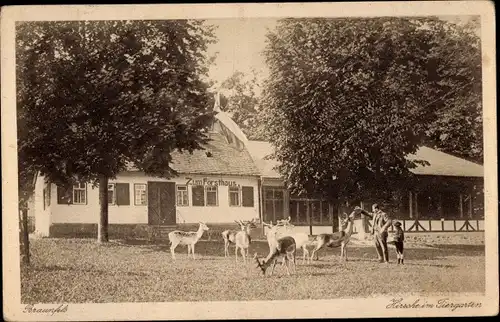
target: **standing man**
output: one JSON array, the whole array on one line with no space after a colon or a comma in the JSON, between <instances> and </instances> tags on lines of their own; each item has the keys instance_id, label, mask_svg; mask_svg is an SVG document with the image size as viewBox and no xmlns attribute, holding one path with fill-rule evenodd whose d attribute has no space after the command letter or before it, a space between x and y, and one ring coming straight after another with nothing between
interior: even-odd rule
<instances>
[{"instance_id":1,"label":"standing man","mask_svg":"<svg viewBox=\"0 0 500 322\"><path fill-rule=\"evenodd\" d=\"M388 252L387 240L388 234L388 229L392 223L391 219L385 212L381 211L378 204L373 204L372 207L373 221L372 228L371 232L374 238L375 245L378 257L380 263L389 263Z\"/></svg>"}]
</instances>

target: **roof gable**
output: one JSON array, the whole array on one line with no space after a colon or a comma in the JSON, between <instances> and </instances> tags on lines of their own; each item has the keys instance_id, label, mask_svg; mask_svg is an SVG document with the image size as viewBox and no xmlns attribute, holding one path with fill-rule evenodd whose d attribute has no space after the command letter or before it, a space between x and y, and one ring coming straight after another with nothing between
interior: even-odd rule
<instances>
[{"instance_id":1,"label":"roof gable","mask_svg":"<svg viewBox=\"0 0 500 322\"><path fill-rule=\"evenodd\" d=\"M210 142L203 146L205 150L196 150L191 153L187 152L182 153L177 151L171 152L172 160L170 167L179 173L186 174L225 175L248 176L259 176L260 174L251 157L249 152L245 149L238 149L228 143L223 135L219 133L209 133ZM139 171L136 167L129 165L127 168L128 171ZM210 156L206 155L209 151Z\"/></svg>"},{"instance_id":2,"label":"roof gable","mask_svg":"<svg viewBox=\"0 0 500 322\"><path fill-rule=\"evenodd\" d=\"M176 171L180 173L201 174L242 175L255 176L259 176L259 171L253 162L249 152L245 149L238 149L228 144L224 136L218 132L209 134L211 140L204 146L205 150L197 150L192 153L181 153L177 152L172 153L173 161L171 167ZM207 152L210 152L211 156L207 156Z\"/></svg>"},{"instance_id":3,"label":"roof gable","mask_svg":"<svg viewBox=\"0 0 500 322\"><path fill-rule=\"evenodd\" d=\"M484 171L483 166L455 156L454 156L425 146L421 146L414 154L407 155L407 159L412 160L418 159L419 160L425 160L429 162L430 166L419 166L416 168L411 170L414 174L421 175L459 176L462 177L484 177Z\"/></svg>"},{"instance_id":4,"label":"roof gable","mask_svg":"<svg viewBox=\"0 0 500 322\"><path fill-rule=\"evenodd\" d=\"M247 147L258 169L260 170L261 176L268 178L281 178L281 175L273 168L279 165L279 161L272 159L266 160L265 157L272 154L274 150L271 144L267 142L263 141L248 141Z\"/></svg>"}]
</instances>

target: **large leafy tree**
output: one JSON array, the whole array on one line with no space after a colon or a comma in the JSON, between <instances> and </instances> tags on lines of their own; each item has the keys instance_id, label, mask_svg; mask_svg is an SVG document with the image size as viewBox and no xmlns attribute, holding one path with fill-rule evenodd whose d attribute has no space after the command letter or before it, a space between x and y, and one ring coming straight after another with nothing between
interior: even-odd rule
<instances>
[{"instance_id":1,"label":"large leafy tree","mask_svg":"<svg viewBox=\"0 0 500 322\"><path fill-rule=\"evenodd\" d=\"M211 29L203 21L170 20L166 21L89 21L67 22L24 22L16 26L17 44L17 98L19 131L18 136L20 168L21 174L41 172L51 182L68 187L78 181L90 182L99 186L100 210L98 241L107 242L108 211L107 194L108 179L115 177L131 163L147 174L166 177L176 174L169 166L173 150L190 152L201 147L207 139L204 131L212 116L206 84L203 80L208 70L207 44L215 40Z\"/></svg>"},{"instance_id":2,"label":"large leafy tree","mask_svg":"<svg viewBox=\"0 0 500 322\"><path fill-rule=\"evenodd\" d=\"M221 104L223 109L230 114L232 118L250 140L262 140L262 120L261 111L259 108L258 81L255 72L247 75L237 70L227 79L221 84L220 89L224 92L221 96Z\"/></svg>"},{"instance_id":3,"label":"large leafy tree","mask_svg":"<svg viewBox=\"0 0 500 322\"><path fill-rule=\"evenodd\" d=\"M435 18L373 18L369 19L287 19L280 21L276 29L268 34L268 42L265 53L270 75L264 87L263 105L266 111L267 138L276 148L275 156L281 164L279 168L289 188L295 193L319 194L351 200L369 196L389 200L396 196L392 193L412 179L411 168L427 162L421 160L410 161L405 157L432 135L439 136L443 128L438 119L439 113L446 113L448 107L452 105L467 114L475 115L477 106L468 103L479 101L465 97L470 90L479 93L480 75L477 70L477 60L480 56L477 40L460 26ZM470 118L474 126L481 127L476 119ZM435 131L431 134L431 123Z\"/></svg>"},{"instance_id":4,"label":"large leafy tree","mask_svg":"<svg viewBox=\"0 0 500 322\"><path fill-rule=\"evenodd\" d=\"M441 33L436 36L440 46L435 46L432 55L450 63L438 66L437 72L442 76L441 86L450 90L451 95L447 96L443 103L436 112L437 116L435 120L430 126L427 134L428 138L425 143L445 152L470 160L482 163L483 155L482 108L482 94L480 40L478 33L480 26L478 19L470 19L467 23L456 25L452 24L447 27L446 33Z\"/></svg>"}]
</instances>

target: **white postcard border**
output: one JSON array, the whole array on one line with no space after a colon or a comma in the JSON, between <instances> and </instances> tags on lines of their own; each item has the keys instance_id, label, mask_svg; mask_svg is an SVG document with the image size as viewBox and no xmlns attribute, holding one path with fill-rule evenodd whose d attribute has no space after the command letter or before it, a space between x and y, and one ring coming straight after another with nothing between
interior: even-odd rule
<instances>
[{"instance_id":1,"label":"white postcard border","mask_svg":"<svg viewBox=\"0 0 500 322\"><path fill-rule=\"evenodd\" d=\"M496 112L496 79L494 6L489 1L424 1L420 2L392 2L260 4L148 5L98 6L41 6L3 7L1 24L2 80L2 188L4 312L4 317L9 320L40 321L74 319L78 320L215 319L338 317L415 317L493 315L498 313L498 214L497 207L498 193L497 189ZM14 27L15 21L26 20L90 20L133 19L218 18L302 17L415 16L425 15L481 15L481 25L483 68L483 78L485 199L486 291L485 296L474 294L458 294L454 296L407 296L404 302L411 302L417 299L431 303L447 297L455 302L472 301L482 304L480 308L450 310L446 309L386 309L392 297L377 297L365 299L348 299L297 301L198 302L151 303L68 304L67 312L53 314L24 314L25 306L20 304L20 282L17 191L17 174L16 113ZM59 304L39 304L38 308L57 308Z\"/></svg>"}]
</instances>

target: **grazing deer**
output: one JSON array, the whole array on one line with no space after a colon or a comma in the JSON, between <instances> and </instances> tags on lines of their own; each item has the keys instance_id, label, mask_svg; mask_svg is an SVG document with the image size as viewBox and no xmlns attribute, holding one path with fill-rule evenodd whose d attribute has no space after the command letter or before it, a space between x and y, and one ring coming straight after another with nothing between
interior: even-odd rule
<instances>
[{"instance_id":1,"label":"grazing deer","mask_svg":"<svg viewBox=\"0 0 500 322\"><path fill-rule=\"evenodd\" d=\"M203 235L204 231L208 231L210 229L204 223L200 222L199 225L199 229L195 232L191 231L191 232L180 231L178 230L170 232L168 236L170 243L170 248L172 257L175 261L175 250L178 245L187 245L188 249L188 259L189 257L190 251L194 260L195 258L194 251L195 245Z\"/></svg>"},{"instance_id":2,"label":"grazing deer","mask_svg":"<svg viewBox=\"0 0 500 322\"><path fill-rule=\"evenodd\" d=\"M283 257L283 266L285 266L287 274L290 275L290 272L288 266L289 262L293 262L294 272L296 272L295 260L296 246L295 239L289 236L285 236L276 240L276 242L271 249L269 255L261 263L256 252L253 258L257 261L257 265L262 271L264 276L268 267L272 264L271 276L273 275L274 269L277 263L278 258Z\"/></svg>"},{"instance_id":3,"label":"grazing deer","mask_svg":"<svg viewBox=\"0 0 500 322\"><path fill-rule=\"evenodd\" d=\"M291 217L286 218L288 219L278 220L276 225L273 225L271 221L269 225L268 223L262 222L263 225L269 228L266 233L268 244L271 250L277 238L288 236L295 238L296 247L297 249L302 248L303 255L302 258L302 263L304 264L307 257L307 261L310 262L309 256L309 252L307 248L310 244L309 235L305 233L297 233L293 232L294 225L290 224Z\"/></svg>"},{"instance_id":4,"label":"grazing deer","mask_svg":"<svg viewBox=\"0 0 500 322\"><path fill-rule=\"evenodd\" d=\"M344 230L330 234L321 234L317 236L315 240L316 246L313 251L311 257L311 261L316 254L316 260L320 259L319 258L317 252L324 247L334 248L335 247L341 247L340 259L345 259L347 262L347 256L346 247L350 240L353 230L353 225L355 216L361 213L361 209L357 206L352 213L348 216L344 213L346 218L342 220L342 228L347 222L347 228Z\"/></svg>"},{"instance_id":5,"label":"grazing deer","mask_svg":"<svg viewBox=\"0 0 500 322\"><path fill-rule=\"evenodd\" d=\"M238 249L239 249L243 258L244 263L246 263L246 258L248 254L248 250L251 243L250 230L252 228L256 228L255 219L252 219L252 221L239 221L240 226L241 230L237 232L234 238L235 242L235 259L237 262L238 254Z\"/></svg>"}]
</instances>

